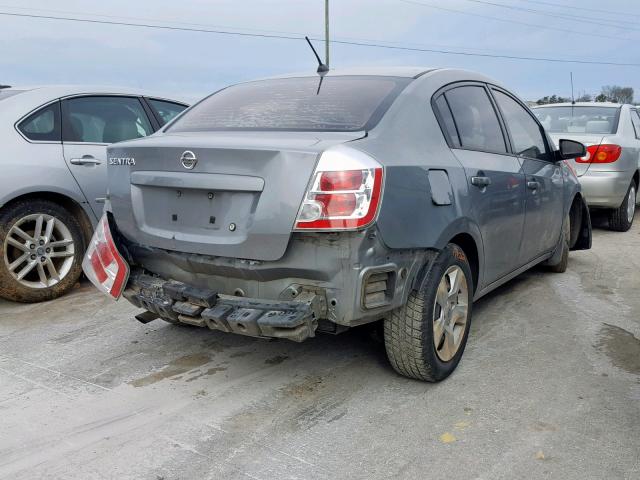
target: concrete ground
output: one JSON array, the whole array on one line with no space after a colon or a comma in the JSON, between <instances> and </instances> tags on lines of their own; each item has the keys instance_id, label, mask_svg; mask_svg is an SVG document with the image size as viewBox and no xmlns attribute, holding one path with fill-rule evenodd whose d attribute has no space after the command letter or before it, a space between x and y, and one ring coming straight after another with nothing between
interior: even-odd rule
<instances>
[{"instance_id":1,"label":"concrete ground","mask_svg":"<svg viewBox=\"0 0 640 480\"><path fill-rule=\"evenodd\" d=\"M427 384L399 377L388 365L382 345L372 340L367 331L355 330L339 336L320 336L303 344L259 340L155 321L144 326L132 319L136 310L124 301L113 303L85 283L60 300L36 305L0 304L0 478L7 479L316 479L438 478L459 479L640 479L640 339L640 222L625 234L596 229L592 251L572 253L569 272L555 275L536 268L476 303L469 344L458 370L442 384Z\"/></svg>"}]
</instances>

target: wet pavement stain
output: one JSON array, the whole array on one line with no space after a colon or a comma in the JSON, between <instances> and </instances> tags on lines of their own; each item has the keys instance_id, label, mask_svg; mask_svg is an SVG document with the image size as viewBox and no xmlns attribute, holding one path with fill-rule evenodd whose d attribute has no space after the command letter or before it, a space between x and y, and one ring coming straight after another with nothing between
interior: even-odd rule
<instances>
[{"instance_id":1,"label":"wet pavement stain","mask_svg":"<svg viewBox=\"0 0 640 480\"><path fill-rule=\"evenodd\" d=\"M270 365L277 365L281 363L289 358L289 356L285 355L276 355L276 356L266 359L264 363Z\"/></svg>"},{"instance_id":2,"label":"wet pavement stain","mask_svg":"<svg viewBox=\"0 0 640 480\"><path fill-rule=\"evenodd\" d=\"M135 387L144 387L168 378L176 377L207 363L212 359L209 354L199 354L187 355L178 358L172 361L166 366L160 370L144 377L128 382Z\"/></svg>"},{"instance_id":3,"label":"wet pavement stain","mask_svg":"<svg viewBox=\"0 0 640 480\"><path fill-rule=\"evenodd\" d=\"M207 376L209 376L215 374L219 372L226 371L228 367L224 367L218 366L220 367L214 367L210 368L203 372L196 375L185 380L186 382L190 382L202 377Z\"/></svg>"},{"instance_id":4,"label":"wet pavement stain","mask_svg":"<svg viewBox=\"0 0 640 480\"><path fill-rule=\"evenodd\" d=\"M630 332L622 328L608 324L604 324L601 328L599 334L599 338L595 346L609 357L615 366L633 374L640 375L640 340Z\"/></svg>"}]
</instances>

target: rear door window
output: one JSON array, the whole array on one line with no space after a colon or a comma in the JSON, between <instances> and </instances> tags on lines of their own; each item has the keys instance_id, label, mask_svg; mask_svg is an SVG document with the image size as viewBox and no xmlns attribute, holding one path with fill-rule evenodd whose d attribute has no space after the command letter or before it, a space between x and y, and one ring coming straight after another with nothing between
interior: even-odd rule
<instances>
[{"instance_id":1,"label":"rear door window","mask_svg":"<svg viewBox=\"0 0 640 480\"><path fill-rule=\"evenodd\" d=\"M507 153L505 140L496 112L484 86L467 85L456 87L444 93L450 107L460 139L462 148L476 150L499 153Z\"/></svg>"},{"instance_id":2,"label":"rear door window","mask_svg":"<svg viewBox=\"0 0 640 480\"><path fill-rule=\"evenodd\" d=\"M631 118L633 125L635 133L636 138L640 140L640 118L639 114L637 110L631 110Z\"/></svg>"},{"instance_id":3,"label":"rear door window","mask_svg":"<svg viewBox=\"0 0 640 480\"><path fill-rule=\"evenodd\" d=\"M64 125L64 141L100 144L109 144L142 137L149 135L154 132L151 124L139 99L134 97L102 96L88 96L68 99L63 101Z\"/></svg>"},{"instance_id":4,"label":"rear door window","mask_svg":"<svg viewBox=\"0 0 640 480\"><path fill-rule=\"evenodd\" d=\"M163 126L174 118L187 108L186 106L178 103L154 99L147 99L147 100L156 115L162 126Z\"/></svg>"},{"instance_id":5,"label":"rear door window","mask_svg":"<svg viewBox=\"0 0 640 480\"><path fill-rule=\"evenodd\" d=\"M502 112L511 140L514 153L522 157L545 160L549 160L550 156L544 138L542 128L536 121L531 114L514 99L510 96L499 90L493 90L494 96L499 107Z\"/></svg>"},{"instance_id":6,"label":"rear door window","mask_svg":"<svg viewBox=\"0 0 640 480\"><path fill-rule=\"evenodd\" d=\"M22 134L30 140L37 141L44 141L61 142L61 136L60 105L57 101L40 109L19 123L18 128Z\"/></svg>"},{"instance_id":7,"label":"rear door window","mask_svg":"<svg viewBox=\"0 0 640 480\"><path fill-rule=\"evenodd\" d=\"M459 137L452 114L444 94L441 94L435 101L435 105L440 118L439 121L447 139L451 147L458 148L461 146Z\"/></svg>"}]
</instances>

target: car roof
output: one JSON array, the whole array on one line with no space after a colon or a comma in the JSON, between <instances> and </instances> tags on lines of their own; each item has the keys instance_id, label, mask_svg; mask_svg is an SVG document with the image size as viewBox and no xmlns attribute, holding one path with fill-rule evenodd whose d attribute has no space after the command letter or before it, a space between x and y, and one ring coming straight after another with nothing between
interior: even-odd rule
<instances>
[{"instance_id":1,"label":"car roof","mask_svg":"<svg viewBox=\"0 0 640 480\"><path fill-rule=\"evenodd\" d=\"M426 73L436 70L436 68L413 66L379 66L375 67L358 67L331 69L321 76L388 76L410 78L416 78ZM291 73L273 76L260 79L260 80L271 79L296 78L303 77L318 77L318 73L311 69L310 71Z\"/></svg>"},{"instance_id":2,"label":"car roof","mask_svg":"<svg viewBox=\"0 0 640 480\"><path fill-rule=\"evenodd\" d=\"M609 102L577 102L573 103L569 102L565 102L563 103L559 103L540 105L533 106L532 108L538 108L561 107L568 107L572 106L577 107L595 107L599 106L606 107L621 107L629 104L624 104Z\"/></svg>"}]
</instances>

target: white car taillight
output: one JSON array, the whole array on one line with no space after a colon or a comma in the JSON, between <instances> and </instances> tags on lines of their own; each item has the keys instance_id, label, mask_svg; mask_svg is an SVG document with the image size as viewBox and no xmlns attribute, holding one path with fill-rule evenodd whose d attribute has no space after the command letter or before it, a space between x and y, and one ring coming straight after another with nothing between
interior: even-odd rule
<instances>
[{"instance_id":1,"label":"white car taillight","mask_svg":"<svg viewBox=\"0 0 640 480\"><path fill-rule=\"evenodd\" d=\"M296 221L295 230L349 230L363 228L372 223L377 213L380 202L383 179L383 167L367 154L341 145L323 153L315 170L312 181L300 208Z\"/></svg>"},{"instance_id":2,"label":"white car taillight","mask_svg":"<svg viewBox=\"0 0 640 480\"><path fill-rule=\"evenodd\" d=\"M126 285L129 275L129 266L117 249L110 230L106 213L100 220L96 228L84 257L82 265L83 270L88 278L99 290L115 299L119 298Z\"/></svg>"}]
</instances>

